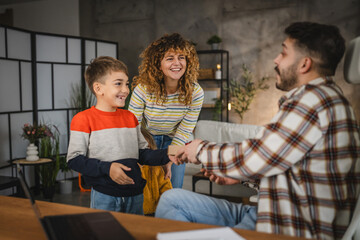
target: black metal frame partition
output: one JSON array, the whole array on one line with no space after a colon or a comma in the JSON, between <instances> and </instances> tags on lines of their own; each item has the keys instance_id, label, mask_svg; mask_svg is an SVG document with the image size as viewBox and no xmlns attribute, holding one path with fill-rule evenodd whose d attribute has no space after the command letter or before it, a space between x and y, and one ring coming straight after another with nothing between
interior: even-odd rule
<instances>
[{"instance_id":1,"label":"black metal frame partition","mask_svg":"<svg viewBox=\"0 0 360 240\"><path fill-rule=\"evenodd\" d=\"M86 89L83 72L92 59L98 56L106 55L118 58L118 44L115 42L65 35L37 32L6 26L0 24L0 82L2 86L0 92L0 166L7 166L9 160L25 157L27 142L21 139L22 124L28 123L38 123L50 119L61 122L62 129L60 137L60 148L61 154L65 154L69 137L69 132L73 109L66 102L68 96L70 96L69 85L80 83L84 94ZM1 168L0 173L7 170ZM14 76L16 71L19 76Z\"/></svg>"}]
</instances>

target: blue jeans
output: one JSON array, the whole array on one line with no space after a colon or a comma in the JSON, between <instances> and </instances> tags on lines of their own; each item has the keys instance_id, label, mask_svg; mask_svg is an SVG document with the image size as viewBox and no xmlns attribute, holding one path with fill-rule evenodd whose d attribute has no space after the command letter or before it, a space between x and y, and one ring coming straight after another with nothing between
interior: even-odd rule
<instances>
[{"instance_id":1,"label":"blue jeans","mask_svg":"<svg viewBox=\"0 0 360 240\"><path fill-rule=\"evenodd\" d=\"M257 207L253 206L244 205L240 203L232 203L222 199L219 199L196 193L181 189L171 189L162 194L156 210L155 217L190 222L200 223L232 227L250 230L255 230L255 226L257 218Z\"/></svg>"},{"instance_id":2,"label":"blue jeans","mask_svg":"<svg viewBox=\"0 0 360 240\"><path fill-rule=\"evenodd\" d=\"M102 193L97 191L92 188L91 190L91 194L90 207L96 209L100 209L104 210L113 211L143 215L143 194L135 195L137 196L125 197L116 197L105 194Z\"/></svg>"},{"instance_id":3,"label":"blue jeans","mask_svg":"<svg viewBox=\"0 0 360 240\"><path fill-rule=\"evenodd\" d=\"M182 188L183 184L184 175L185 171L185 164L178 165L172 164L171 169L171 179L172 187L175 188ZM153 138L156 144L158 149L166 149L171 144L172 140L172 138L166 135L153 135Z\"/></svg>"}]
</instances>

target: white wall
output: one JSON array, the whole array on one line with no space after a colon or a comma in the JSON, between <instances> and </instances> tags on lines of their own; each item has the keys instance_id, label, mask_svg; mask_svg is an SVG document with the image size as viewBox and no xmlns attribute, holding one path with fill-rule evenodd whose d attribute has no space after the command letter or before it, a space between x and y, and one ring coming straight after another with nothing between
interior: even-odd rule
<instances>
[{"instance_id":1,"label":"white wall","mask_svg":"<svg viewBox=\"0 0 360 240\"><path fill-rule=\"evenodd\" d=\"M4 5L0 5L0 12L4 12L8 8L13 9L14 22L13 20L14 27L16 27L33 31L78 36L80 31L79 18L79 0L42 0L36 1L14 4Z\"/></svg>"}]
</instances>

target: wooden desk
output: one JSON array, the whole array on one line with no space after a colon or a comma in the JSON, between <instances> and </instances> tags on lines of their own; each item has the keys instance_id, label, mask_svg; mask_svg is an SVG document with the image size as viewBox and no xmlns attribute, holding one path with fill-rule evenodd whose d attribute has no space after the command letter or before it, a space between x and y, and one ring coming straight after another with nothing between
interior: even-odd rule
<instances>
[{"instance_id":1,"label":"wooden desk","mask_svg":"<svg viewBox=\"0 0 360 240\"><path fill-rule=\"evenodd\" d=\"M0 196L0 239L24 239L28 240L35 239L37 240L46 239L46 237L39 222L38 222L28 199L4 196ZM135 215L115 212L111 212L116 219L137 239L142 240L155 240L158 232L180 231L215 227L217 226L210 225L190 223ZM40 211L42 215L52 215L65 214L84 213L98 211L94 209L55 203L41 201L37 201ZM295 239L300 239L281 235L274 235L252 231L233 229L243 237L248 240L257 239L272 239L276 240Z\"/></svg>"}]
</instances>

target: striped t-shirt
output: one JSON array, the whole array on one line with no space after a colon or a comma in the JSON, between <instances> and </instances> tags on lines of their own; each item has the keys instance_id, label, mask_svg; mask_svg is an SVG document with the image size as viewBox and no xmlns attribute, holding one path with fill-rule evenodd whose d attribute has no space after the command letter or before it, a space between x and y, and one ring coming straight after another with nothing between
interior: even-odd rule
<instances>
[{"instance_id":1,"label":"striped t-shirt","mask_svg":"<svg viewBox=\"0 0 360 240\"><path fill-rule=\"evenodd\" d=\"M191 104L187 106L179 101L179 93L169 94L166 100L162 105L156 104L156 97L154 94L148 93L145 87L139 84L134 90L130 102L129 109L137 118L140 123L144 115L146 119L145 124L149 132L153 135L167 135L173 138L172 145L183 145L188 142L197 121L202 105L204 97L204 93L203 90L198 83L195 83L192 98Z\"/></svg>"}]
</instances>

